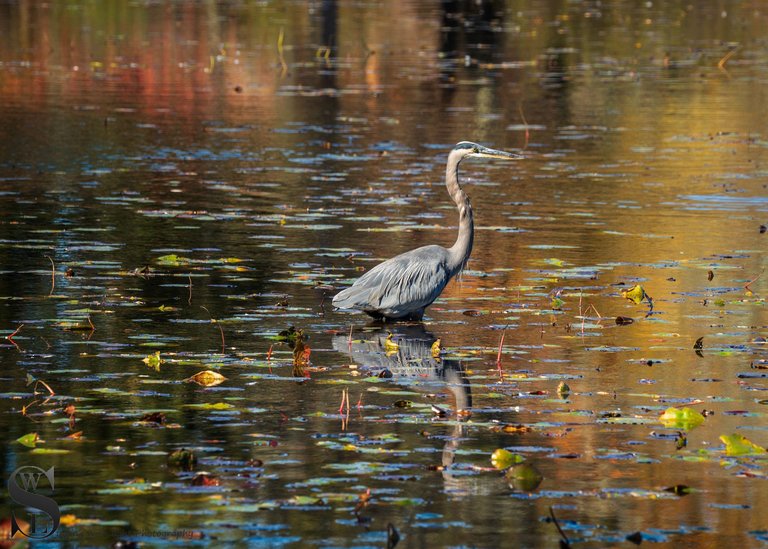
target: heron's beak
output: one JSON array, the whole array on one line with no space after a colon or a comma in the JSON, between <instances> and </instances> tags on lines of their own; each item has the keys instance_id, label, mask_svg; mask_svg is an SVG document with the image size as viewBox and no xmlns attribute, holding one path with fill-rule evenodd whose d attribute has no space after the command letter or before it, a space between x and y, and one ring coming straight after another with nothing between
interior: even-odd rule
<instances>
[{"instance_id":1,"label":"heron's beak","mask_svg":"<svg viewBox=\"0 0 768 549\"><path fill-rule=\"evenodd\" d=\"M520 159L524 158L523 156L518 154L482 147L477 153L473 153L472 156L476 157L487 158L512 159Z\"/></svg>"}]
</instances>

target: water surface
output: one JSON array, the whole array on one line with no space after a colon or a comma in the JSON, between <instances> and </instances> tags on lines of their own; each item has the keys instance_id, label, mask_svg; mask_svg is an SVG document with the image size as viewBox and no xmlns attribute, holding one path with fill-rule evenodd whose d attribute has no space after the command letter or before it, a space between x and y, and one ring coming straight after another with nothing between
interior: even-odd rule
<instances>
[{"instance_id":1,"label":"water surface","mask_svg":"<svg viewBox=\"0 0 768 549\"><path fill-rule=\"evenodd\" d=\"M6 478L20 465L56 466L56 500L65 518L52 544L106 546L122 538L153 546L239 542L244 546L387 546L387 524L398 530L401 546L555 546L560 538L549 508L574 546L605 547L632 539L667 547L730 543L756 547L768 541L765 456L728 456L720 435L739 434L766 448L766 258L768 127L766 13L760 5L729 2L707 7L646 3L496 2L473 5L331 2L240 3L6 2L0 4L0 327L2 339L2 469ZM468 268L428 310L423 325L387 327L331 310L331 296L380 260L423 244L453 244L458 217L442 185L446 153L460 139L523 153L526 159L512 163L465 161L461 173L476 214L475 249ZM490 465L495 449L506 447L542 472L541 484L520 488ZM685 406L708 414L702 425L690 431L658 421L664 409ZM303 331L308 358L277 335L292 326ZM224 375L224 382L208 388L185 380L205 369ZM186 470L168 458L179 449L193 450L198 462ZM653 300L634 304L620 294L638 283ZM33 449L16 441L31 432L43 439ZM2 516L10 516L11 502L4 492ZM338 412L346 390L350 413ZM439 337L443 355L431 355Z\"/></svg>"}]
</instances>

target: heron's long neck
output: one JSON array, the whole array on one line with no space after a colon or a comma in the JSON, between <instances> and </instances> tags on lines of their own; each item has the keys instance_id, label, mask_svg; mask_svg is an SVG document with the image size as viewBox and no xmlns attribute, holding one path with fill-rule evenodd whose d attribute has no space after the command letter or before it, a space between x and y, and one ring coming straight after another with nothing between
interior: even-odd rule
<instances>
[{"instance_id":1,"label":"heron's long neck","mask_svg":"<svg viewBox=\"0 0 768 549\"><path fill-rule=\"evenodd\" d=\"M447 189L457 207L459 214L459 228L457 240L449 250L449 264L452 274L460 272L466 264L472 250L474 230L473 213L469 199L461 187L458 178L458 165L461 159L460 152L453 150L449 156L446 175L446 183Z\"/></svg>"}]
</instances>

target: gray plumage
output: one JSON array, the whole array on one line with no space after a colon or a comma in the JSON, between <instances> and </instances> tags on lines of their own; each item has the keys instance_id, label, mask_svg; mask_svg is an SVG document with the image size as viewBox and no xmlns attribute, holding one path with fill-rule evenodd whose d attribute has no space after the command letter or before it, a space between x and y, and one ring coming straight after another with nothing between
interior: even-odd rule
<instances>
[{"instance_id":1,"label":"gray plumage","mask_svg":"<svg viewBox=\"0 0 768 549\"><path fill-rule=\"evenodd\" d=\"M464 268L472 250L474 233L473 213L469 199L459 183L458 166L465 157L520 158L519 155L486 148L471 142L460 142L449 153L446 170L446 187L459 212L459 228L457 240L451 248L434 245L425 246L403 253L376 266L362 276L350 287L338 293L333 299L333 305L340 309L362 311L376 318L421 320L425 310L441 293L449 281Z\"/></svg>"}]
</instances>

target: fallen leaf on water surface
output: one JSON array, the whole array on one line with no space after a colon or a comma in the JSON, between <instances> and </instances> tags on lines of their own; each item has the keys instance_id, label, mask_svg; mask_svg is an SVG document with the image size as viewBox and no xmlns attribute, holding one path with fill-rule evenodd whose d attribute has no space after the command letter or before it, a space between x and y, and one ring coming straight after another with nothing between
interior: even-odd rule
<instances>
[{"instance_id":1,"label":"fallen leaf on water surface","mask_svg":"<svg viewBox=\"0 0 768 549\"><path fill-rule=\"evenodd\" d=\"M522 456L513 453L508 450L501 448L494 450L491 456L491 462L493 466L500 470L507 469L512 466L520 463L524 460Z\"/></svg>"},{"instance_id":2,"label":"fallen leaf on water surface","mask_svg":"<svg viewBox=\"0 0 768 549\"><path fill-rule=\"evenodd\" d=\"M191 471L197 463L197 458L193 451L182 448L171 453L168 457L168 464L174 467L178 467L186 471Z\"/></svg>"},{"instance_id":3,"label":"fallen leaf on water surface","mask_svg":"<svg viewBox=\"0 0 768 549\"><path fill-rule=\"evenodd\" d=\"M661 415L659 419L664 426L668 428L673 428L686 430L690 430L703 424L705 418L697 411L688 407L681 408L681 409L670 407Z\"/></svg>"},{"instance_id":4,"label":"fallen leaf on water surface","mask_svg":"<svg viewBox=\"0 0 768 549\"><path fill-rule=\"evenodd\" d=\"M642 303L642 301L646 299L650 300L649 296L646 293L642 286L638 284L627 290L621 290L621 296L633 302L638 305Z\"/></svg>"},{"instance_id":5,"label":"fallen leaf on water surface","mask_svg":"<svg viewBox=\"0 0 768 549\"><path fill-rule=\"evenodd\" d=\"M141 422L148 423L152 423L160 425L164 425L166 422L166 415L161 412L151 412L153 413L148 413L142 416L139 420Z\"/></svg>"},{"instance_id":6,"label":"fallen leaf on water surface","mask_svg":"<svg viewBox=\"0 0 768 549\"><path fill-rule=\"evenodd\" d=\"M37 455L60 455L70 453L71 451L66 449L46 448L35 448L29 453Z\"/></svg>"},{"instance_id":7,"label":"fallen leaf on water surface","mask_svg":"<svg viewBox=\"0 0 768 549\"><path fill-rule=\"evenodd\" d=\"M204 410L228 410L234 408L234 405L227 403L221 402L216 403L208 403L186 404L184 405L185 407Z\"/></svg>"},{"instance_id":8,"label":"fallen leaf on water surface","mask_svg":"<svg viewBox=\"0 0 768 549\"><path fill-rule=\"evenodd\" d=\"M532 432L533 428L529 426L520 424L512 425L514 424L507 424L500 427L499 431L506 433L513 434L522 434Z\"/></svg>"},{"instance_id":9,"label":"fallen leaf on water surface","mask_svg":"<svg viewBox=\"0 0 768 549\"><path fill-rule=\"evenodd\" d=\"M297 340L303 337L303 332L301 329L297 329L293 326L290 326L288 329L280 331L274 338L276 340L285 342L291 345L295 345Z\"/></svg>"},{"instance_id":10,"label":"fallen leaf on water surface","mask_svg":"<svg viewBox=\"0 0 768 549\"><path fill-rule=\"evenodd\" d=\"M191 263L191 259L184 257L179 256L175 254L171 254L167 255L161 256L156 259L156 263L163 266L179 266L188 265Z\"/></svg>"},{"instance_id":11,"label":"fallen leaf on water surface","mask_svg":"<svg viewBox=\"0 0 768 549\"><path fill-rule=\"evenodd\" d=\"M221 482L218 478L208 473L200 472L192 479L191 484L194 486L220 486Z\"/></svg>"},{"instance_id":12,"label":"fallen leaf on water surface","mask_svg":"<svg viewBox=\"0 0 768 549\"><path fill-rule=\"evenodd\" d=\"M160 357L160 352L156 351L155 353L149 355L141 360L148 366L154 369L159 372L160 370L160 366L163 362Z\"/></svg>"},{"instance_id":13,"label":"fallen leaf on water surface","mask_svg":"<svg viewBox=\"0 0 768 549\"><path fill-rule=\"evenodd\" d=\"M441 353L442 348L441 347L441 339L439 338L432 344L431 349L431 354L433 358L439 358Z\"/></svg>"},{"instance_id":14,"label":"fallen leaf on water surface","mask_svg":"<svg viewBox=\"0 0 768 549\"><path fill-rule=\"evenodd\" d=\"M738 434L733 434L731 435L721 435L719 438L726 446L725 450L727 455L732 456L762 454L766 453L766 449L754 443L742 435Z\"/></svg>"},{"instance_id":15,"label":"fallen leaf on water surface","mask_svg":"<svg viewBox=\"0 0 768 549\"><path fill-rule=\"evenodd\" d=\"M673 493L679 496L683 496L689 494L692 490L688 485L678 484L673 486L665 488L664 491Z\"/></svg>"},{"instance_id":16,"label":"fallen leaf on water surface","mask_svg":"<svg viewBox=\"0 0 768 549\"><path fill-rule=\"evenodd\" d=\"M210 370L204 370L206 371L201 371L186 379L187 382L193 382L204 387L211 387L219 385L224 382L227 378L217 372Z\"/></svg>"},{"instance_id":17,"label":"fallen leaf on water surface","mask_svg":"<svg viewBox=\"0 0 768 549\"><path fill-rule=\"evenodd\" d=\"M399 349L399 345L393 341L393 334L389 333L384 343L384 349L386 354L388 355L396 353Z\"/></svg>"},{"instance_id":18,"label":"fallen leaf on water surface","mask_svg":"<svg viewBox=\"0 0 768 549\"><path fill-rule=\"evenodd\" d=\"M38 442L43 442L39 438L37 433L36 432L32 433L29 433L18 438L16 441L23 445L30 448L34 448Z\"/></svg>"}]
</instances>

